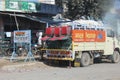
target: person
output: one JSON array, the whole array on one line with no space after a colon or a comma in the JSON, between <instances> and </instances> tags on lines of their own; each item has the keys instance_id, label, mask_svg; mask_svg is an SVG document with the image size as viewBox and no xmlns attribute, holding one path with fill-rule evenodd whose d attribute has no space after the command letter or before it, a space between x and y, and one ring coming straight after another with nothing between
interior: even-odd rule
<instances>
[{"instance_id":1,"label":"person","mask_svg":"<svg viewBox=\"0 0 120 80\"><path fill-rule=\"evenodd\" d=\"M43 49L44 43L41 39L43 37L43 33L41 32L39 32L38 35L38 45L40 46L40 50L42 47ZM43 57L44 53L41 49L40 51L39 58L41 60L43 60Z\"/></svg>"},{"instance_id":2,"label":"person","mask_svg":"<svg viewBox=\"0 0 120 80\"><path fill-rule=\"evenodd\" d=\"M42 32L39 32L38 35L38 45L42 46L42 39L41 41L42 36Z\"/></svg>"}]
</instances>

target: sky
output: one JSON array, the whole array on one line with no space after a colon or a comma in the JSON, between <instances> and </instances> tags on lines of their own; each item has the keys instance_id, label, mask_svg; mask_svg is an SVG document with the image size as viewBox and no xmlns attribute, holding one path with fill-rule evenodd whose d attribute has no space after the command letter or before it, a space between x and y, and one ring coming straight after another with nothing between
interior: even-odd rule
<instances>
[{"instance_id":1,"label":"sky","mask_svg":"<svg viewBox=\"0 0 120 80\"><path fill-rule=\"evenodd\" d=\"M120 13L118 13L118 10L120 12L120 0L116 0L112 1L114 2L112 6L111 4L110 11L107 12L104 18L104 21L105 27L111 27L116 33L116 34L120 35Z\"/></svg>"},{"instance_id":2,"label":"sky","mask_svg":"<svg viewBox=\"0 0 120 80\"><path fill-rule=\"evenodd\" d=\"M119 9L120 11L120 0L116 0L114 5L115 7L115 9Z\"/></svg>"}]
</instances>

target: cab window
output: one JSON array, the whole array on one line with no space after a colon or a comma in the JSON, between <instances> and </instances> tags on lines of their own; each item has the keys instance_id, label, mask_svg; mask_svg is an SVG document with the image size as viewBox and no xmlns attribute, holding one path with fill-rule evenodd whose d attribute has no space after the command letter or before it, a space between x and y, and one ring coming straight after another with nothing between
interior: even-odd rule
<instances>
[{"instance_id":1,"label":"cab window","mask_svg":"<svg viewBox=\"0 0 120 80\"><path fill-rule=\"evenodd\" d=\"M107 30L107 37L114 37L114 31L110 30Z\"/></svg>"}]
</instances>

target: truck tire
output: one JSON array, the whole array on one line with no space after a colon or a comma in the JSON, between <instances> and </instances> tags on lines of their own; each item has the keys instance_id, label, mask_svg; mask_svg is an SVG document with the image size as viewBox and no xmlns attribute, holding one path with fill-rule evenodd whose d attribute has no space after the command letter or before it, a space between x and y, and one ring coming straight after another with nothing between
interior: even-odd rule
<instances>
[{"instance_id":1,"label":"truck tire","mask_svg":"<svg viewBox=\"0 0 120 80\"><path fill-rule=\"evenodd\" d=\"M85 67L90 65L91 58L90 57L89 53L85 52L84 52L81 57L80 62L81 67Z\"/></svg>"},{"instance_id":2,"label":"truck tire","mask_svg":"<svg viewBox=\"0 0 120 80\"><path fill-rule=\"evenodd\" d=\"M111 58L112 62L113 63L118 63L120 60L120 55L118 51L114 51L113 55L112 56L112 60Z\"/></svg>"}]
</instances>

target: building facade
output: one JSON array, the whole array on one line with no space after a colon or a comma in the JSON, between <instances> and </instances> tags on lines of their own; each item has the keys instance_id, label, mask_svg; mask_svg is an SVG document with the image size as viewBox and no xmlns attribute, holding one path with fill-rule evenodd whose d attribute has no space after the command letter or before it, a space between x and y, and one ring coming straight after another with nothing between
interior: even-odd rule
<instances>
[{"instance_id":1,"label":"building facade","mask_svg":"<svg viewBox=\"0 0 120 80\"><path fill-rule=\"evenodd\" d=\"M0 7L1 5L0 10L0 36L4 37L4 33L7 32L13 32L15 30L27 30L29 29L33 31L34 32L40 31L44 31L45 27L47 22L51 21L53 16L55 16L57 14L62 12L62 9L59 7L55 5L55 0L0 0Z\"/></svg>"}]
</instances>

